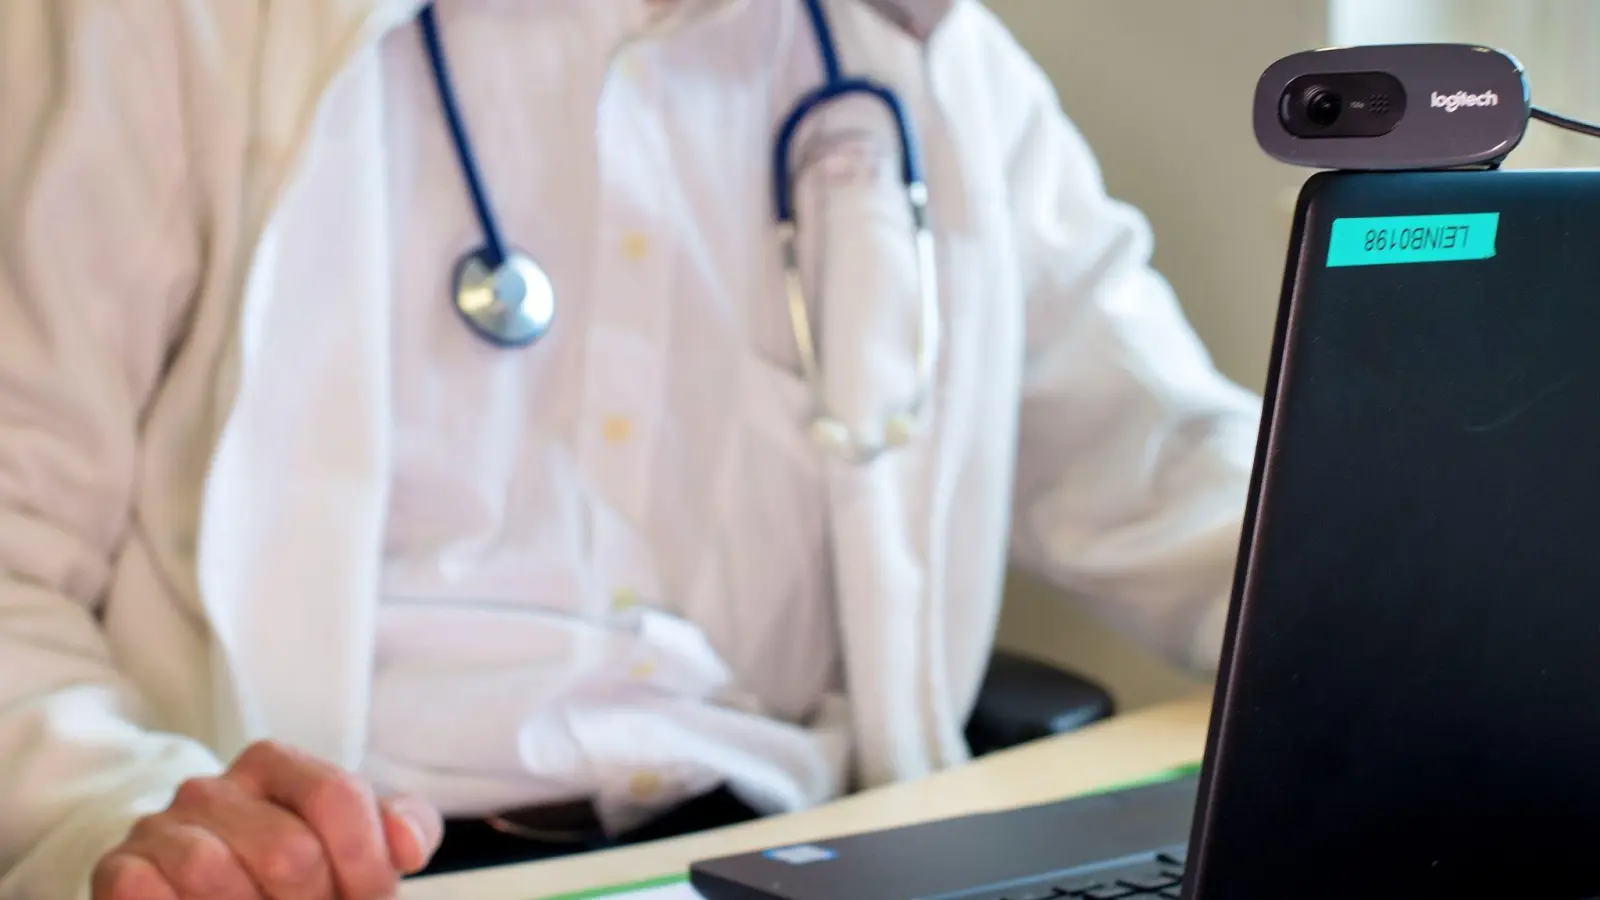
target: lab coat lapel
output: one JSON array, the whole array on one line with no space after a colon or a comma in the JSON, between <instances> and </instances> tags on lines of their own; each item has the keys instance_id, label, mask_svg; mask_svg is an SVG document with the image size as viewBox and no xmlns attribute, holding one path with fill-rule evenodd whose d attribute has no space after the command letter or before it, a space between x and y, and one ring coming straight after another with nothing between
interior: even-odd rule
<instances>
[{"instance_id":1,"label":"lab coat lapel","mask_svg":"<svg viewBox=\"0 0 1600 900\"><path fill-rule=\"evenodd\" d=\"M936 510L952 476L938 452L948 439L936 404L928 434L866 466L831 462L829 473L834 566L846 670L858 737L858 774L866 786L923 774L960 761L967 754L956 723L941 721L946 707L942 573L933 563L944 557ZM886 410L904 402L915 385L913 352L917 335L917 271L905 201L890 159L888 173L871 189L826 173L804 178L802 205L822 220L816 251L824 261L817 278L826 393L837 414L858 427L875 428ZM926 78L924 44L894 33L859 3L833 2L841 55L853 73L869 75L895 86L915 119L924 124L942 120ZM894 146L881 106L852 102L837 106L801 141L825 143L839 135L872 133L878 145ZM946 172L953 163L946 134L922 134L929 171ZM936 402L943 403L952 354L945 352L937 377ZM960 220L958 205L941 212ZM951 327L947 301L944 326Z\"/></svg>"},{"instance_id":2,"label":"lab coat lapel","mask_svg":"<svg viewBox=\"0 0 1600 900\"><path fill-rule=\"evenodd\" d=\"M313 108L263 106L258 132L276 153L258 169L251 187L264 216L245 286L236 340L219 377L219 407L227 410L203 501L198 563L201 589L219 647L219 680L233 689L218 698L218 749L231 754L254 739L277 738L348 767L358 765L364 747L383 522L389 478L389 277L381 79L372 36L355 44L363 20L350 20L343 58L331 54L323 65L290 55L275 43L315 22L270 22L262 96L319 97ZM338 74L326 85L305 82L308 67Z\"/></svg>"}]
</instances>

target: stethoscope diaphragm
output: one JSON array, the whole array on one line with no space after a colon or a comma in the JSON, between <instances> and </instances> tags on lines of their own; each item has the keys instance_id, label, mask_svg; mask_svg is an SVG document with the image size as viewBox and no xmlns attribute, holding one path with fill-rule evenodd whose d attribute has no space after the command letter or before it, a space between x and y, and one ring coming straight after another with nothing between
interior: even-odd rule
<instances>
[{"instance_id":1,"label":"stethoscope diaphragm","mask_svg":"<svg viewBox=\"0 0 1600 900\"><path fill-rule=\"evenodd\" d=\"M554 318L555 296L553 284L541 267L525 254L513 250L497 264L493 265L486 247L464 257L457 266L455 277L455 305L472 329L487 341L500 346L525 346L544 336L549 330Z\"/></svg>"}]
</instances>

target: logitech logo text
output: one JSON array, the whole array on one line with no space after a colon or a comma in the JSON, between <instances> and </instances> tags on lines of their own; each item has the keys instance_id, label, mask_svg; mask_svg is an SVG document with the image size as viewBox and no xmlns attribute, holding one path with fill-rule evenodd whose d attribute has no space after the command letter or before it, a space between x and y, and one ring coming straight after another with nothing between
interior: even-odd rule
<instances>
[{"instance_id":1,"label":"logitech logo text","mask_svg":"<svg viewBox=\"0 0 1600 900\"><path fill-rule=\"evenodd\" d=\"M1440 108L1452 113L1463 107L1474 107L1497 106L1499 101L1498 95L1493 91L1487 91L1481 94L1473 94L1463 91L1459 91L1449 95L1433 92L1431 98L1431 107Z\"/></svg>"}]
</instances>

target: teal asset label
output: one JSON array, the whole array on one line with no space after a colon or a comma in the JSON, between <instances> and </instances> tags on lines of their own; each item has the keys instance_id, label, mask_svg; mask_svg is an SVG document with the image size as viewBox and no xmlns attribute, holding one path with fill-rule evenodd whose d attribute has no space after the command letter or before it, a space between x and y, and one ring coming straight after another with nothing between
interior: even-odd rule
<instances>
[{"instance_id":1,"label":"teal asset label","mask_svg":"<svg viewBox=\"0 0 1600 900\"><path fill-rule=\"evenodd\" d=\"M1436 263L1487 259L1495 256L1499 213L1472 213L1464 214L1337 219L1333 222L1327 264L1330 268L1412 263Z\"/></svg>"}]
</instances>

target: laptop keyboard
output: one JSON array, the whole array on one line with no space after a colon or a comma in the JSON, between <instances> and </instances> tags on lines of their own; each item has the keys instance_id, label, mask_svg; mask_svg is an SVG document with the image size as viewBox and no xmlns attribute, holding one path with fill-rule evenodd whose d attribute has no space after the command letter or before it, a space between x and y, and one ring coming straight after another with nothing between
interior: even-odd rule
<instances>
[{"instance_id":1,"label":"laptop keyboard","mask_svg":"<svg viewBox=\"0 0 1600 900\"><path fill-rule=\"evenodd\" d=\"M1001 887L991 887L948 897L942 900L1073 900L1121 900L1125 898L1160 898L1164 900L1179 900L1186 855L1180 847L1165 852L1087 869L1078 869L1032 880L1017 882Z\"/></svg>"}]
</instances>

